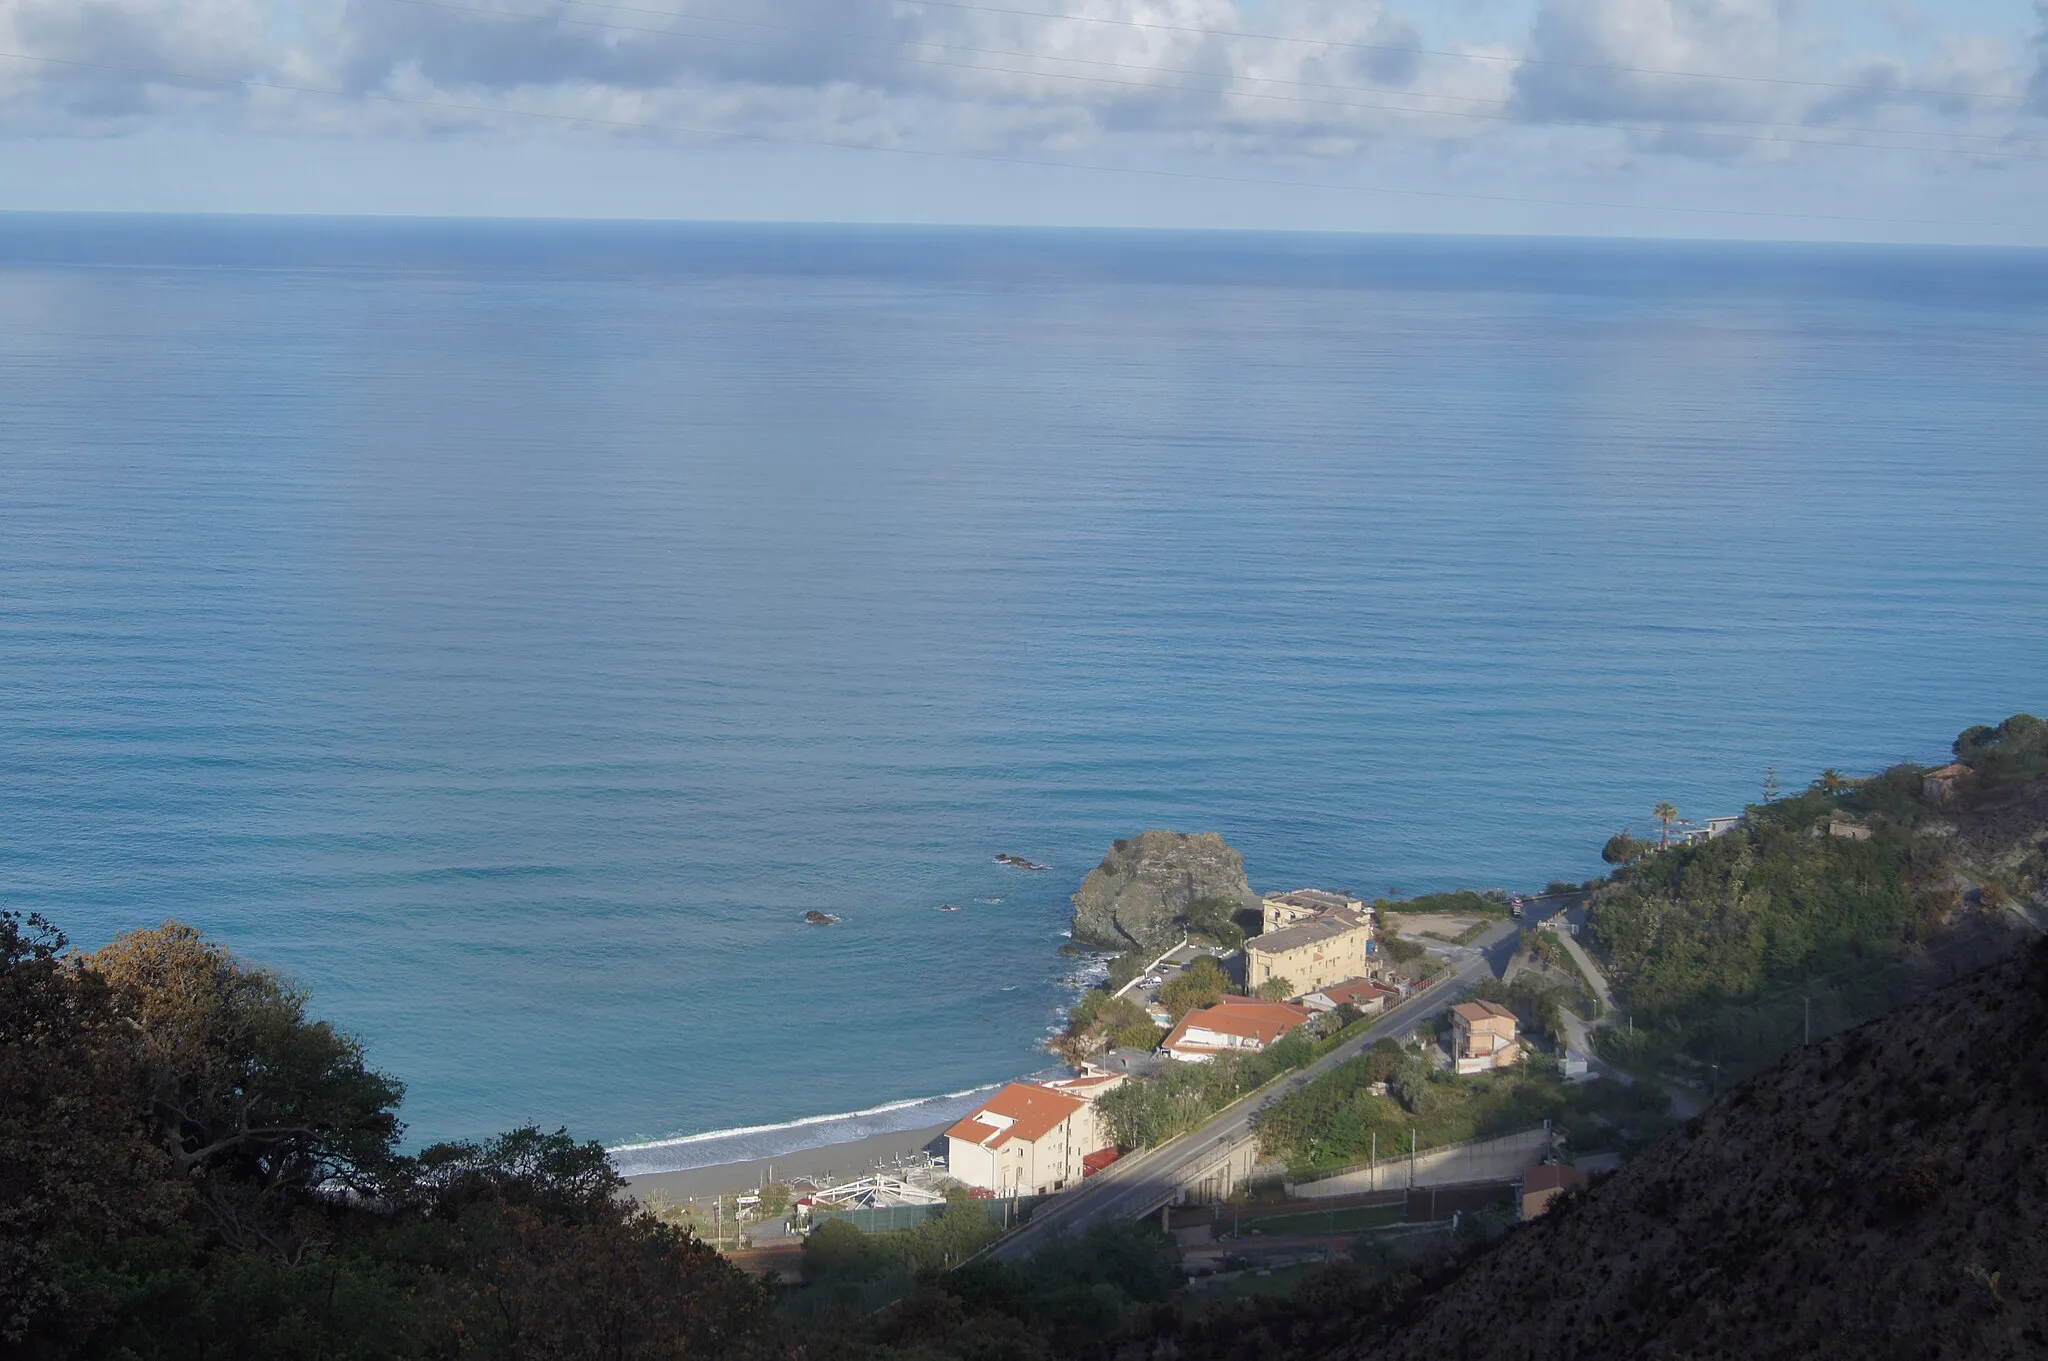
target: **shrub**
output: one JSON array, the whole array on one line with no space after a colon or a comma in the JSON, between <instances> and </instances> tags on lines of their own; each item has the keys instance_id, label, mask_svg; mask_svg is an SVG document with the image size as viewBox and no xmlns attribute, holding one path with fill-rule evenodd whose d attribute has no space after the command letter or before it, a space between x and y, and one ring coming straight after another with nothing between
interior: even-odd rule
<instances>
[{"instance_id":1,"label":"shrub","mask_svg":"<svg viewBox=\"0 0 2048 1361\"><path fill-rule=\"evenodd\" d=\"M1229 977L1213 958L1204 957L1194 962L1186 971L1162 987L1157 996L1158 1003L1178 1022L1189 1011L1212 1005L1218 1001L1230 987Z\"/></svg>"},{"instance_id":2,"label":"shrub","mask_svg":"<svg viewBox=\"0 0 2048 1361\"><path fill-rule=\"evenodd\" d=\"M1184 921L1191 934L1204 936L1225 949L1235 949L1241 946L1246 938L1246 931L1238 921L1236 904L1227 900L1212 899L1193 904L1185 914Z\"/></svg>"}]
</instances>

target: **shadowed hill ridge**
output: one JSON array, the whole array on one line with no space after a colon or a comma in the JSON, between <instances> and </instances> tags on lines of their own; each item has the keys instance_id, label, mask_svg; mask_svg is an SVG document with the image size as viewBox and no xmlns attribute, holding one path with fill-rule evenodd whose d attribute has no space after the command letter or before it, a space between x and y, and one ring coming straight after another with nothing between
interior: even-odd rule
<instances>
[{"instance_id":1,"label":"shadowed hill ridge","mask_svg":"<svg viewBox=\"0 0 2048 1361\"><path fill-rule=\"evenodd\" d=\"M2048 1355L2048 1120L2048 947L2040 946L1861 1027L1804 1049L1652 1147L1628 1168L1499 1243L1432 1294L1411 1300L1329 1357L1360 1361L1435 1358L1743 1357L1992 1358Z\"/></svg>"}]
</instances>

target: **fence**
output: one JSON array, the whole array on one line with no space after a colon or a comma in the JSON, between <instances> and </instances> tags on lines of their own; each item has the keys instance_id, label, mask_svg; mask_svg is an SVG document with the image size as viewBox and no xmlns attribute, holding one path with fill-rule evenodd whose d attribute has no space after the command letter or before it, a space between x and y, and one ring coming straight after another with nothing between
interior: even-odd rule
<instances>
[{"instance_id":1,"label":"fence","mask_svg":"<svg viewBox=\"0 0 2048 1361\"><path fill-rule=\"evenodd\" d=\"M1542 1125L1504 1136L1465 1141L1357 1165L1307 1182L1287 1183L1287 1194L1300 1199L1315 1199L1399 1188L1441 1186L1513 1179L1548 1153L1553 1145L1548 1121Z\"/></svg>"}]
</instances>

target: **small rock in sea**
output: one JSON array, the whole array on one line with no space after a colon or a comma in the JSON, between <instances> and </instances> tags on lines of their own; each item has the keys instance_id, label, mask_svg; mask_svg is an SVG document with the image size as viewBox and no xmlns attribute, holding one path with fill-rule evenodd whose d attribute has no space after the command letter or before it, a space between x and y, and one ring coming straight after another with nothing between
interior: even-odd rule
<instances>
[{"instance_id":1,"label":"small rock in sea","mask_svg":"<svg viewBox=\"0 0 2048 1361\"><path fill-rule=\"evenodd\" d=\"M837 923L838 918L822 911L813 910L805 913L804 920L811 925L828 926Z\"/></svg>"},{"instance_id":2,"label":"small rock in sea","mask_svg":"<svg viewBox=\"0 0 2048 1361\"><path fill-rule=\"evenodd\" d=\"M961 909L954 905L949 903L947 904L941 904L938 910L946 912L956 912Z\"/></svg>"},{"instance_id":3,"label":"small rock in sea","mask_svg":"<svg viewBox=\"0 0 2048 1361\"><path fill-rule=\"evenodd\" d=\"M1070 943L1061 945L1058 952L1062 957L1077 957L1080 953L1077 947Z\"/></svg>"},{"instance_id":4,"label":"small rock in sea","mask_svg":"<svg viewBox=\"0 0 2048 1361\"><path fill-rule=\"evenodd\" d=\"M1003 853L994 857L996 862L1021 870L1039 872L1048 871L1050 867L1011 854Z\"/></svg>"}]
</instances>

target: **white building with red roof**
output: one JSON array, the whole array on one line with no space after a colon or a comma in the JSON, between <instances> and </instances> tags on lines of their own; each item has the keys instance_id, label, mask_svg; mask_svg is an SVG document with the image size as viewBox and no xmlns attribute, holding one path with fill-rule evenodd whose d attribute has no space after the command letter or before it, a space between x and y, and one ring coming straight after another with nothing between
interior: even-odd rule
<instances>
[{"instance_id":1,"label":"white building with red roof","mask_svg":"<svg viewBox=\"0 0 2048 1361\"><path fill-rule=\"evenodd\" d=\"M1298 1004L1227 995L1215 1005L1187 1013L1160 1047L1171 1056L1181 1061L1203 1062L1218 1055L1258 1053L1312 1017L1310 1010Z\"/></svg>"},{"instance_id":2,"label":"white building with red roof","mask_svg":"<svg viewBox=\"0 0 2048 1361\"><path fill-rule=\"evenodd\" d=\"M948 1130L948 1174L957 1181L1001 1196L1047 1194L1068 1188L1111 1160L1100 1155L1114 1152L1113 1142L1094 1108L1094 1101L1126 1080L1118 1074L1092 1074L1040 1083L1010 1083Z\"/></svg>"},{"instance_id":3,"label":"white building with red roof","mask_svg":"<svg viewBox=\"0 0 2048 1361\"><path fill-rule=\"evenodd\" d=\"M1376 1013L1400 997L1399 989L1365 978L1353 978L1323 988L1302 998L1301 1003L1313 1011L1326 1012L1343 1005L1350 1005L1367 1014Z\"/></svg>"}]
</instances>

